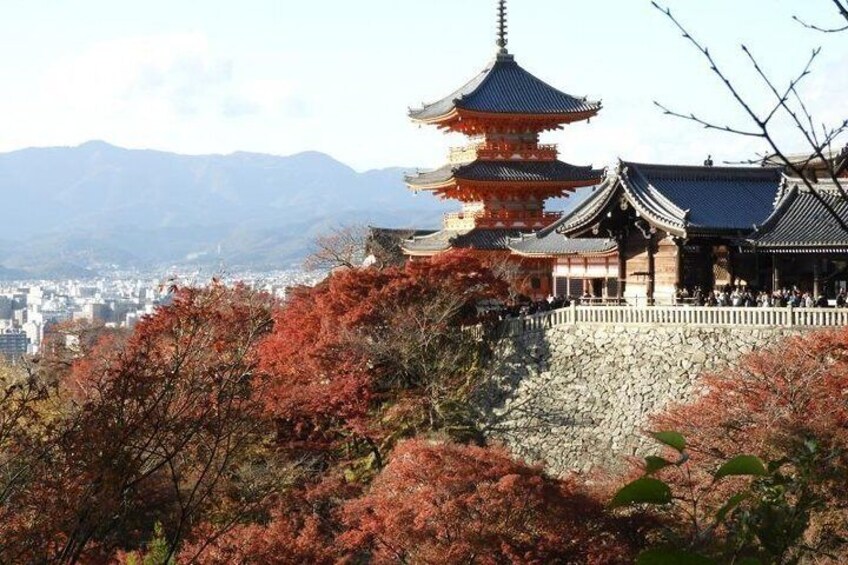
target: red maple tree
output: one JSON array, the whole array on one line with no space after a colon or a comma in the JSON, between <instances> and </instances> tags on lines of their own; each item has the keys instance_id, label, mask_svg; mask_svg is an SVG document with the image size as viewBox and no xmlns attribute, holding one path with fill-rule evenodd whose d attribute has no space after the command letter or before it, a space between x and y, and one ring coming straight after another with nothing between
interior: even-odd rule
<instances>
[{"instance_id":1,"label":"red maple tree","mask_svg":"<svg viewBox=\"0 0 848 565\"><path fill-rule=\"evenodd\" d=\"M453 253L399 267L338 271L317 287L296 291L276 314L274 332L261 346L262 369L272 377L273 385L267 405L280 424L280 437L292 447L309 447L323 452L340 442L348 444L360 442L378 459L382 457L381 442L408 424L406 435L420 431L423 426L438 427L439 415L436 406L440 394L448 390L446 382L467 377L474 367L476 346L470 333L462 331L462 325L476 320L476 304L483 299L502 295L506 287L470 253Z\"/></svg>"},{"instance_id":2,"label":"red maple tree","mask_svg":"<svg viewBox=\"0 0 848 565\"><path fill-rule=\"evenodd\" d=\"M260 399L264 383L256 374L255 344L270 330L271 300L240 286L233 289L214 284L206 289L179 289L170 304L142 321L131 335L106 335L86 355L81 352L67 364L68 349L55 348L62 361L42 360L44 370L57 372L37 376L51 387L36 408L38 414L49 414L37 437L28 437L39 449L34 457L18 461L14 476L21 480L5 486L9 495L0 506L0 555L5 562L104 561L117 549L131 548L151 536L154 523L162 522L172 552L197 521L217 515L221 522L258 510L267 491L260 477L249 470L264 459L262 447L270 426Z\"/></svg>"},{"instance_id":3,"label":"red maple tree","mask_svg":"<svg viewBox=\"0 0 848 565\"><path fill-rule=\"evenodd\" d=\"M510 457L504 450L421 440L409 440L399 445L392 453L390 462L374 481L366 495L346 504L344 520L350 529L341 539L352 551L364 553L378 563L406 562L425 563L632 563L635 541L628 540L623 528L605 515L603 507L579 489L574 481L549 478L540 467L526 465Z\"/></svg>"}]
</instances>

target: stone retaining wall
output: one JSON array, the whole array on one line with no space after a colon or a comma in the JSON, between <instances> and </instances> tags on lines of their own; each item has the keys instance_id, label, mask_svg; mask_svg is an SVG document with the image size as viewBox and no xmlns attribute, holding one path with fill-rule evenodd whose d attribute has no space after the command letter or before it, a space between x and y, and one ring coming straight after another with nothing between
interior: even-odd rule
<instances>
[{"instance_id":1,"label":"stone retaining wall","mask_svg":"<svg viewBox=\"0 0 848 565\"><path fill-rule=\"evenodd\" d=\"M619 468L625 455L643 455L656 449L641 433L648 415L659 411L670 403L693 398L697 393L697 376L703 372L715 370L735 361L743 354L762 347L777 344L789 335L797 335L799 330L740 328L709 328L577 325L559 327L502 340L496 349L491 385L481 401L490 420L489 436L504 442L516 454L530 461L544 461L551 472L586 471L594 465L609 468Z\"/></svg>"}]
</instances>

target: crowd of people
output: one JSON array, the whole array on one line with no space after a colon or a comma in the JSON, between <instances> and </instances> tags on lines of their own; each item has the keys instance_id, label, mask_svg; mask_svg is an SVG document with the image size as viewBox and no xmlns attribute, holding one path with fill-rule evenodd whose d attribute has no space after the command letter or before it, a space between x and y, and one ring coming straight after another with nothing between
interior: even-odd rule
<instances>
[{"instance_id":1,"label":"crowd of people","mask_svg":"<svg viewBox=\"0 0 848 565\"><path fill-rule=\"evenodd\" d=\"M825 308L830 306L830 301L823 295L814 296L811 292L803 291L797 287L779 289L772 292L758 291L745 287L728 286L703 292L699 286L691 292L685 288L678 290L676 294L676 300L678 304L687 304L695 306L722 307L785 307L790 306L798 308ZM835 298L835 306L841 308L846 307L846 291L841 291Z\"/></svg>"},{"instance_id":2,"label":"crowd of people","mask_svg":"<svg viewBox=\"0 0 848 565\"><path fill-rule=\"evenodd\" d=\"M546 299L540 300L531 300L527 298L515 301L509 304L502 305L495 311L499 319L509 319L546 312L563 308L570 306L574 299L567 297L558 297L550 296Z\"/></svg>"},{"instance_id":3,"label":"crowd of people","mask_svg":"<svg viewBox=\"0 0 848 565\"><path fill-rule=\"evenodd\" d=\"M831 306L831 302L824 296L815 296L810 292L802 290L796 287L779 289L773 292L759 291L748 288L729 285L704 292L699 286L691 290L683 288L677 291L675 298L678 305L714 307L771 307L826 308ZM497 308L488 310L502 320L537 314L568 307L572 304L583 305L608 305L617 303L617 299L605 299L586 294L580 297L550 296L546 299L534 300L526 298L507 304L499 304ZM843 290L835 298L834 305L838 308L848 307L848 296Z\"/></svg>"}]
</instances>

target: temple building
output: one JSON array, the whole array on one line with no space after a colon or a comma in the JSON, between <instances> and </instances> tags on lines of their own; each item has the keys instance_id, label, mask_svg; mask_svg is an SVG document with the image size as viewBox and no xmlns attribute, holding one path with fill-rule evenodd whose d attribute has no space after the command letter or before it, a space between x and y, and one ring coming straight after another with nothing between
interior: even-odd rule
<instances>
[{"instance_id":1,"label":"temple building","mask_svg":"<svg viewBox=\"0 0 848 565\"><path fill-rule=\"evenodd\" d=\"M555 295L584 296L633 304L671 304L680 289L709 291L727 285L771 291L786 287L797 287L816 296L834 297L838 292L848 290L848 197L842 190L848 183L848 154L843 151L841 165L813 168L807 162L801 171L807 179L786 174L783 167L703 167L645 164L620 161L585 201L546 229L511 240L508 247L517 255L548 261ZM837 181L820 179L825 171L835 171Z\"/></svg>"},{"instance_id":2,"label":"temple building","mask_svg":"<svg viewBox=\"0 0 848 565\"><path fill-rule=\"evenodd\" d=\"M517 267L517 277L525 294L538 299L549 295L591 298L595 301L641 305L674 303L682 290L708 292L726 285L768 291L792 286L828 298L848 289L848 149L820 153L817 158L801 155L788 156L789 167L783 159L770 158L753 167L714 167L710 157L702 166L647 164L622 160L605 171L560 161L556 146L539 143L541 134L597 116L602 104L561 92L524 70L507 50L505 0L498 0L499 25L496 56L479 75L443 99L409 112L413 122L467 135L470 144L452 151L448 165L406 177L409 188L461 202L461 210L446 216L441 230L405 239L400 248L409 257L427 257L453 249L470 248L493 257L503 257ZM547 199L568 195L579 187L594 187L588 197L566 215L545 209Z\"/></svg>"},{"instance_id":3,"label":"temple building","mask_svg":"<svg viewBox=\"0 0 848 565\"><path fill-rule=\"evenodd\" d=\"M580 187L596 185L602 179L602 171L588 166L577 166L559 160L557 146L539 143L543 132L560 129L567 124L590 119L599 112L602 104L561 92L523 69L507 49L506 16L505 0L501 0L498 7L499 23L496 56L482 72L459 89L443 99L409 112L414 123L433 125L445 131L462 133L470 139L467 146L452 150L448 164L434 171L420 172L405 179L413 191L429 191L442 198L458 200L462 209L445 217L442 230L403 242L403 251L410 256L428 256L458 248L472 248L481 252L509 256L508 240L545 228L559 219L560 214L546 211L544 202L549 198L565 196ZM528 285L536 295L551 292L547 262L520 260Z\"/></svg>"}]
</instances>

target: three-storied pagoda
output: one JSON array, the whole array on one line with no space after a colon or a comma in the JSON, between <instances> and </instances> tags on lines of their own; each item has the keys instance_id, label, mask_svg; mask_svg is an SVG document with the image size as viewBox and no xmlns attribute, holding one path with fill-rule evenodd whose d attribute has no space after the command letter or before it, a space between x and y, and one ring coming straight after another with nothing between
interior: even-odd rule
<instances>
[{"instance_id":1,"label":"three-storied pagoda","mask_svg":"<svg viewBox=\"0 0 848 565\"><path fill-rule=\"evenodd\" d=\"M559 219L560 214L545 211L545 202L548 198L565 196L577 188L599 184L603 172L588 166L575 166L559 160L557 146L540 143L540 133L563 128L567 124L590 119L599 112L602 104L561 92L524 70L507 50L506 0L498 0L498 17L497 52L494 59L481 73L459 89L441 100L409 112L412 121L467 135L470 141L466 147L452 150L449 164L434 171L422 172L405 178L408 185L414 191L431 191L440 197L462 202L462 211L445 216L443 230L426 236L414 238L403 243L403 251L410 256L429 256L456 248L470 248L483 252L509 254L508 239L544 228ZM524 259L522 272L534 294L549 293L549 267Z\"/></svg>"}]
</instances>

